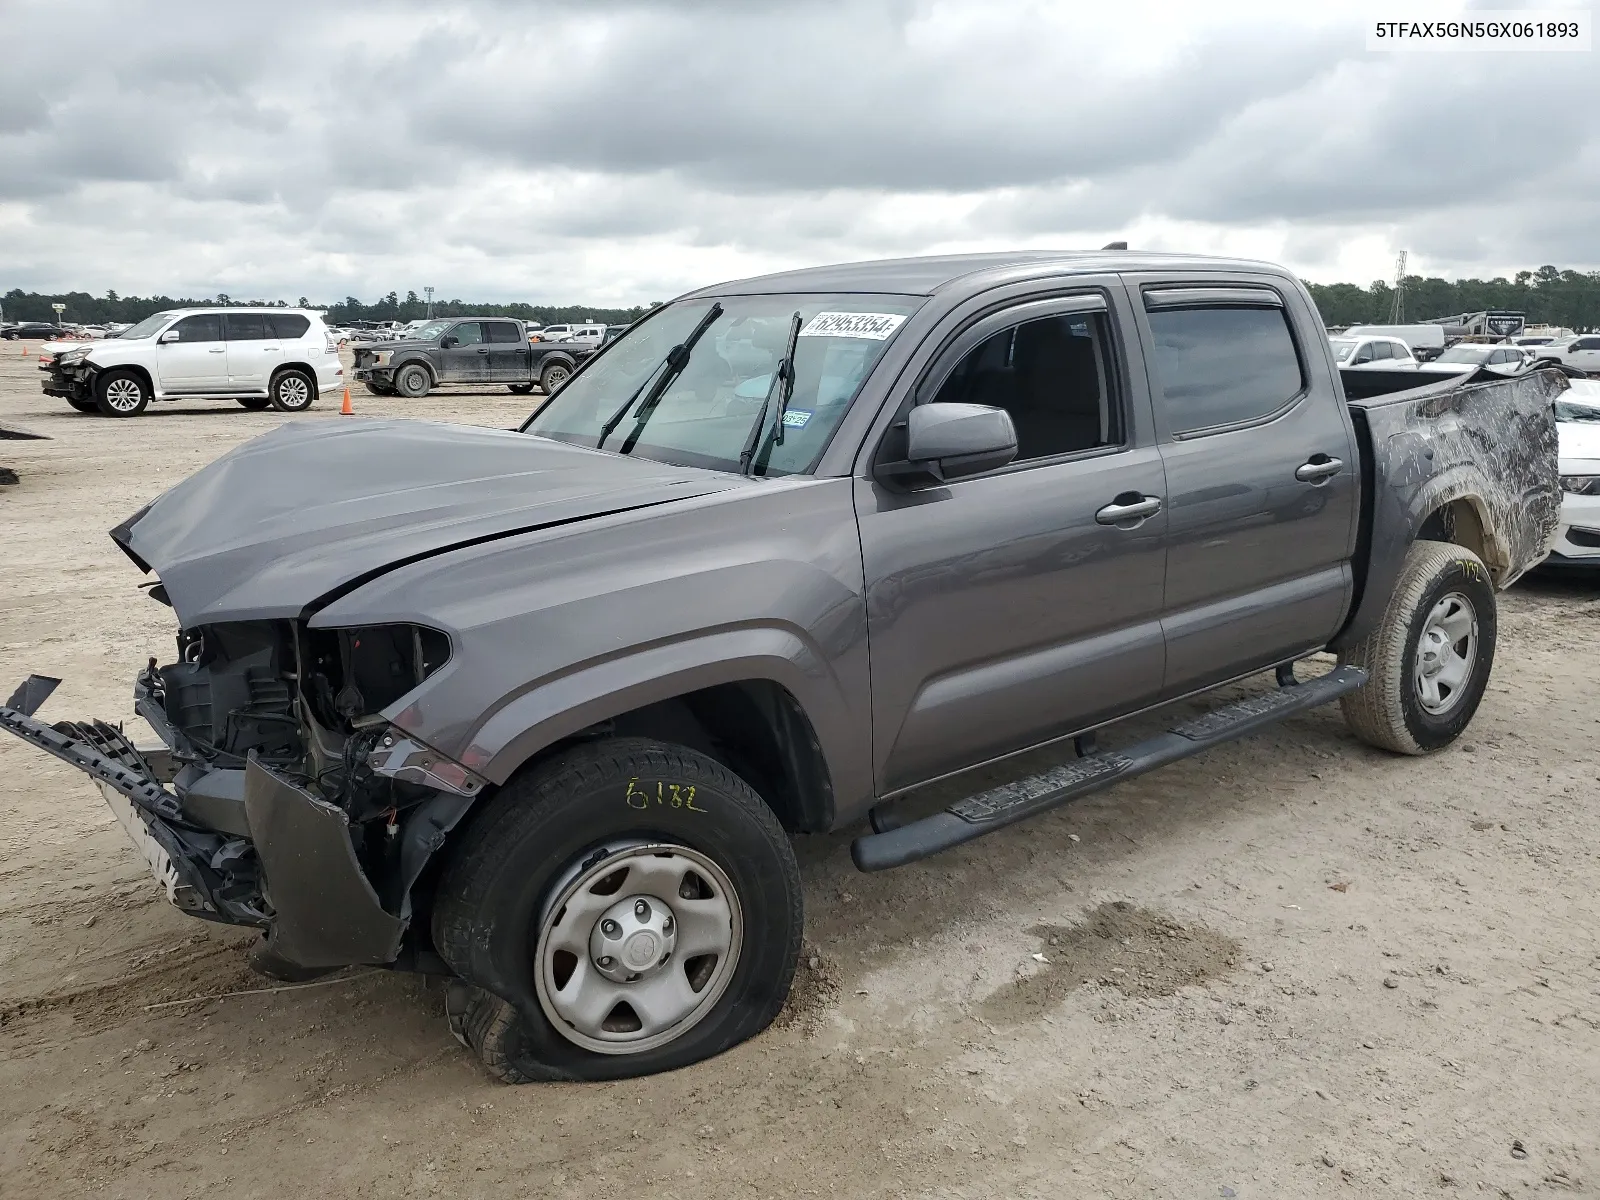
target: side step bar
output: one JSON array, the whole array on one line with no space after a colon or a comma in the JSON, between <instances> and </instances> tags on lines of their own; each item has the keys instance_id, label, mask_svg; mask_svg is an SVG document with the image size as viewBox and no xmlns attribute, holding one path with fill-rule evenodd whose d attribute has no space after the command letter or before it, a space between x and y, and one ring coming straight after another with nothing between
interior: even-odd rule
<instances>
[{"instance_id":1,"label":"side step bar","mask_svg":"<svg viewBox=\"0 0 1600 1200\"><path fill-rule=\"evenodd\" d=\"M1076 759L1036 775L973 795L940 812L908 824L857 838L850 849L856 866L864 872L878 871L920 860L1128 779L1256 731L1293 714L1327 703L1364 685L1368 677L1360 667L1340 666L1327 674L1303 683L1288 683L1271 692L1243 699L1192 719L1144 741L1120 750L1104 751Z\"/></svg>"}]
</instances>

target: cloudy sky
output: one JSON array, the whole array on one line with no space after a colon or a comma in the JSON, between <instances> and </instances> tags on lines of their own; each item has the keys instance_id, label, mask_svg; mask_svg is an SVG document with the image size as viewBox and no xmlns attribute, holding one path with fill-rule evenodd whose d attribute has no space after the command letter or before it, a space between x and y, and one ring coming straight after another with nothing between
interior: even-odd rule
<instances>
[{"instance_id":1,"label":"cloudy sky","mask_svg":"<svg viewBox=\"0 0 1600 1200\"><path fill-rule=\"evenodd\" d=\"M1382 54L1364 48L1372 16L1460 12L1462 4L1105 3L705 0L623 3L266 3L0 0L0 288L329 300L435 286L439 297L632 305L710 282L794 265L965 249L1092 247L1123 237L1136 247L1234 253L1283 261L1317 282L1387 277L1402 246L1426 274L1494 275L1544 263L1600 268L1600 63L1594 54Z\"/></svg>"}]
</instances>

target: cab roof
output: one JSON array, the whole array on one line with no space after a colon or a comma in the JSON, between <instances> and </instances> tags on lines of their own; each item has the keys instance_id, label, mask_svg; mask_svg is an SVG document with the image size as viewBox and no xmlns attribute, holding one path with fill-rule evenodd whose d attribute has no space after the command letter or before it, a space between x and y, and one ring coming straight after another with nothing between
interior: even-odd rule
<instances>
[{"instance_id":1,"label":"cab roof","mask_svg":"<svg viewBox=\"0 0 1600 1200\"><path fill-rule=\"evenodd\" d=\"M1264 262L1207 256L1131 251L1047 251L1043 250L976 253L877 260L806 268L721 283L698 289L683 297L819 292L933 295L960 281L980 282L974 276L1015 274L1015 268L1036 268L1026 274L1102 274L1129 271L1198 270L1267 272L1284 275L1282 268Z\"/></svg>"}]
</instances>

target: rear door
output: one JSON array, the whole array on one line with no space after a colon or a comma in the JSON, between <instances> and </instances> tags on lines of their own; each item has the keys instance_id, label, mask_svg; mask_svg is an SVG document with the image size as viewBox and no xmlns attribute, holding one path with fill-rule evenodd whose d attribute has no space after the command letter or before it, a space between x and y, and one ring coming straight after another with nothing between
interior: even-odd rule
<instances>
[{"instance_id":1,"label":"rear door","mask_svg":"<svg viewBox=\"0 0 1600 1200\"><path fill-rule=\"evenodd\" d=\"M185 316L161 336L165 340L175 331L178 336L176 341L158 340L156 356L157 375L163 392L196 392L228 390L227 346L225 341L221 313Z\"/></svg>"},{"instance_id":2,"label":"rear door","mask_svg":"<svg viewBox=\"0 0 1600 1200\"><path fill-rule=\"evenodd\" d=\"M1165 694L1180 695L1322 646L1340 626L1351 597L1359 481L1355 435L1340 386L1319 344L1321 324L1300 293L1269 277L1256 282L1151 276L1136 277L1139 319L1168 489Z\"/></svg>"},{"instance_id":3,"label":"rear door","mask_svg":"<svg viewBox=\"0 0 1600 1200\"><path fill-rule=\"evenodd\" d=\"M441 341L441 379L446 382L485 382L489 377L489 346L485 341L482 323L476 321L460 322L446 333ZM443 340L453 340L453 344L443 347Z\"/></svg>"},{"instance_id":4,"label":"rear door","mask_svg":"<svg viewBox=\"0 0 1600 1200\"><path fill-rule=\"evenodd\" d=\"M1006 468L913 492L890 490L869 477L857 479L856 505L867 587L876 775L880 794L887 794L1076 730L1153 700L1163 680L1162 605L1166 488L1143 379L1126 370L1127 298L1116 279L1072 281L1073 293L1044 299L1020 297L1010 305L936 331L928 341L942 344L875 451L879 462L903 456L905 415L912 402L951 401L996 405L1010 412L1018 435L1018 457ZM1144 507L1143 515L1117 521L1114 505Z\"/></svg>"},{"instance_id":5,"label":"rear door","mask_svg":"<svg viewBox=\"0 0 1600 1200\"><path fill-rule=\"evenodd\" d=\"M509 383L525 383L531 380L531 352L529 344L513 320L483 321L488 344L488 376L491 381Z\"/></svg>"},{"instance_id":6,"label":"rear door","mask_svg":"<svg viewBox=\"0 0 1600 1200\"><path fill-rule=\"evenodd\" d=\"M273 371L283 357L281 344L269 314L256 313L229 313L224 317L227 346L228 381L232 389L264 392Z\"/></svg>"}]
</instances>

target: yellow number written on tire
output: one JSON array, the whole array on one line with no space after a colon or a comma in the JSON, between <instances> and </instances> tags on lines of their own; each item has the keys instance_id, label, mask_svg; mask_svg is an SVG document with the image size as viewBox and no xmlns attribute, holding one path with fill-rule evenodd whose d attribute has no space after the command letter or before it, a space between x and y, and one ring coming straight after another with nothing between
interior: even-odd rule
<instances>
[{"instance_id":1,"label":"yellow number written on tire","mask_svg":"<svg viewBox=\"0 0 1600 1200\"><path fill-rule=\"evenodd\" d=\"M696 785L682 785L657 781L654 785L646 784L641 785L638 778L629 779L624 799L629 807L642 810L655 806L699 812L707 811L695 803Z\"/></svg>"}]
</instances>

